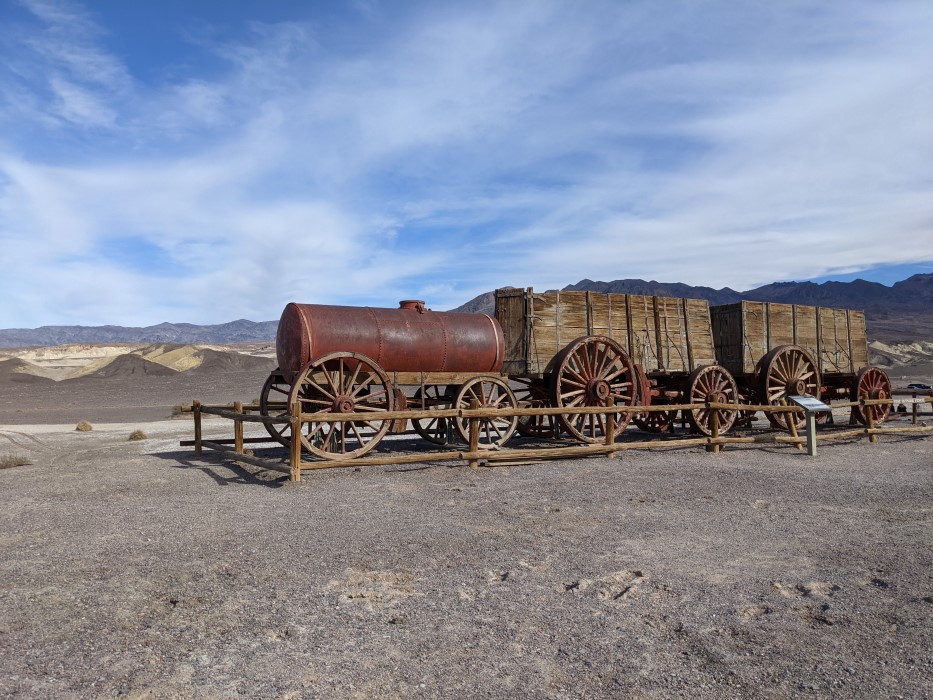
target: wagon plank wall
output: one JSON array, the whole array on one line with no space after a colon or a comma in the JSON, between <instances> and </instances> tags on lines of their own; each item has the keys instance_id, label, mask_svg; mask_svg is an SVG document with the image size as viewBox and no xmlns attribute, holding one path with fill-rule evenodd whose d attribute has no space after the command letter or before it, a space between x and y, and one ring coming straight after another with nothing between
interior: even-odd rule
<instances>
[{"instance_id":1,"label":"wagon plank wall","mask_svg":"<svg viewBox=\"0 0 933 700\"><path fill-rule=\"evenodd\" d=\"M641 295L628 295L628 301L631 343L629 351L635 363L641 364L645 371L649 373L659 371L660 363L658 356L657 329L655 318L653 298Z\"/></svg>"},{"instance_id":2,"label":"wagon plank wall","mask_svg":"<svg viewBox=\"0 0 933 700\"><path fill-rule=\"evenodd\" d=\"M767 322L767 330L768 342L766 346L770 349L782 345L790 345L794 344L795 335L794 330L794 307L788 304L776 303L765 303Z\"/></svg>"},{"instance_id":3,"label":"wagon plank wall","mask_svg":"<svg viewBox=\"0 0 933 700\"><path fill-rule=\"evenodd\" d=\"M654 297L655 312L657 320L660 358L663 369L670 372L683 372L688 370L690 364L688 347L686 341L686 324L683 315L683 308L678 298L660 297Z\"/></svg>"},{"instance_id":4,"label":"wagon plank wall","mask_svg":"<svg viewBox=\"0 0 933 700\"><path fill-rule=\"evenodd\" d=\"M796 337L795 338L795 344L805 349L814 358L819 358L818 311L817 307L794 305Z\"/></svg>"},{"instance_id":5,"label":"wagon plank wall","mask_svg":"<svg viewBox=\"0 0 933 700\"><path fill-rule=\"evenodd\" d=\"M710 307L707 300L685 298L683 300L684 313L686 320L686 336L690 361L690 371L700 366L716 363L716 356L711 321Z\"/></svg>"},{"instance_id":6,"label":"wagon plank wall","mask_svg":"<svg viewBox=\"0 0 933 700\"><path fill-rule=\"evenodd\" d=\"M495 314L503 331L505 343L505 359L502 372L508 375L525 375L528 371L528 346L527 311L528 295L524 289L500 289L495 292Z\"/></svg>"},{"instance_id":7,"label":"wagon plank wall","mask_svg":"<svg viewBox=\"0 0 933 700\"><path fill-rule=\"evenodd\" d=\"M531 289L496 289L496 314L505 336L505 373L514 376L541 376L550 373L555 356L569 344L580 337L594 335L606 336L618 342L647 373L688 373L698 366L714 363L716 354L709 304L706 300L568 291L536 293Z\"/></svg>"},{"instance_id":8,"label":"wagon plank wall","mask_svg":"<svg viewBox=\"0 0 933 700\"><path fill-rule=\"evenodd\" d=\"M739 303L712 307L710 311L713 326L716 355L720 363L736 376L754 374L756 363L770 350L782 345L795 344L807 350L817 362L822 374L851 374L869 364L864 312L820 307L744 301Z\"/></svg>"},{"instance_id":9,"label":"wagon plank wall","mask_svg":"<svg viewBox=\"0 0 933 700\"><path fill-rule=\"evenodd\" d=\"M856 372L869 365L865 317L864 312L860 311L848 310L849 324L849 337L853 370Z\"/></svg>"}]
</instances>

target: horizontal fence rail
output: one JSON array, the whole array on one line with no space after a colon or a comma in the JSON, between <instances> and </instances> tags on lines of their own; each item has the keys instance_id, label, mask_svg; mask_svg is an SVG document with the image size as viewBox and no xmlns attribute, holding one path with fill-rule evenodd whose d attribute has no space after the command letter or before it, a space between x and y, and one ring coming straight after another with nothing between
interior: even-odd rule
<instances>
[{"instance_id":1,"label":"horizontal fence rail","mask_svg":"<svg viewBox=\"0 0 933 700\"><path fill-rule=\"evenodd\" d=\"M289 474L292 481L300 481L302 471L347 467L406 464L446 461L465 461L475 470L481 463L514 463L602 455L612 455L627 450L704 446L708 452L720 452L725 445L756 444L789 444L801 450L805 444L814 455L816 442L868 436L870 442L875 443L879 435L906 433L933 434L933 426L918 425L880 427L874 426L873 411L864 411L868 424L857 428L817 432L811 429L805 438L797 434L796 420L787 420L789 434L773 431L764 434L727 436L719 435L719 412L751 412L803 414L804 409L796 405L756 405L714 402L690 404L659 404L648 406L619 406L560 408L479 408L411 409L381 412L332 413L328 412L303 413L296 403L288 413L278 416L256 415L260 409L254 404L203 405L197 400L189 406L181 406L181 412L192 412L194 419L194 440L181 441L181 446L192 446L198 456L206 448L220 452L236 460L262 468ZM466 419L470 425L470 443L462 447L432 450L426 453L302 461L301 440L290 440L289 465L257 457L245 451L245 444L267 444L275 442L271 437L243 437L244 422L278 426L290 424L290 435L298 435L303 424L317 422L378 421L432 419ZM478 443L479 424L480 420L504 417L582 415L606 415L606 438L603 443L566 445L541 448L512 448L480 449ZM664 437L657 433L647 440L616 442L614 417L621 413L642 413L703 410L712 412L712 436ZM202 416L206 414L233 420L235 436L231 439L203 439ZM833 409L862 408L903 403L899 398L871 400L867 399L832 404ZM919 398L912 399L915 421L919 405L933 405L933 397ZM281 404L276 410L284 410L285 404Z\"/></svg>"}]
</instances>

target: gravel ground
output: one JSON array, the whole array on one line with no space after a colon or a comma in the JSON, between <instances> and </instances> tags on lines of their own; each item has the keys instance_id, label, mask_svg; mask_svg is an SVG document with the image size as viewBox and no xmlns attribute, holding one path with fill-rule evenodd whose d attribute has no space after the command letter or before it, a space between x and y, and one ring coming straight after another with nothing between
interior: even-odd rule
<instances>
[{"instance_id":1,"label":"gravel ground","mask_svg":"<svg viewBox=\"0 0 933 700\"><path fill-rule=\"evenodd\" d=\"M0 452L29 456L34 464L0 470L0 697L132 697L430 698L933 697L933 462L930 437L822 445L816 458L787 447L734 448L716 456L694 448L476 470L448 465L346 469L306 474L302 483L178 447L178 438L190 436L190 420L114 425L81 434L69 427L0 426ZM230 423L208 419L205 434L231 434ZM133 428L143 428L150 439L128 443Z\"/></svg>"}]
</instances>

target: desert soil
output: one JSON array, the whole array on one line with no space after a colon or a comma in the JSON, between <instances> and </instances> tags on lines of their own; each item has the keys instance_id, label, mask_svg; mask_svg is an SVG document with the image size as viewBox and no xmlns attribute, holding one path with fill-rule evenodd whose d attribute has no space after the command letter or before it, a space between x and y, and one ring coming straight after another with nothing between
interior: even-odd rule
<instances>
[{"instance_id":1,"label":"desert soil","mask_svg":"<svg viewBox=\"0 0 933 700\"><path fill-rule=\"evenodd\" d=\"M27 456L33 464L0 470L0 696L15 698L131 697L432 698L933 697L933 455L931 438L884 437L880 443L842 442L822 447L815 458L785 446L734 448L716 456L695 448L626 453L619 459L597 458L472 470L462 465L345 469L306 474L301 484L208 454L198 458L177 443L191 434L189 419L145 421L139 412L130 423L101 424L85 434L66 426L0 424L0 453ZM206 435L231 435L230 424L217 419L205 422ZM145 441L127 441L136 427L149 434ZM284 449L269 449L266 456L284 460Z\"/></svg>"}]
</instances>

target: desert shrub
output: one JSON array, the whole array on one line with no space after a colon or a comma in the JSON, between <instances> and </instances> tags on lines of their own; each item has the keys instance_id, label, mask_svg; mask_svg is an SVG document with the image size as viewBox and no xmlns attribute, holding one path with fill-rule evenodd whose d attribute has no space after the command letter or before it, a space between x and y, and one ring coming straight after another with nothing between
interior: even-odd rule
<instances>
[{"instance_id":1,"label":"desert shrub","mask_svg":"<svg viewBox=\"0 0 933 700\"><path fill-rule=\"evenodd\" d=\"M133 431L130 435L128 439L130 441L135 441L144 440L148 438L147 434L141 429L138 429Z\"/></svg>"},{"instance_id":2,"label":"desert shrub","mask_svg":"<svg viewBox=\"0 0 933 700\"><path fill-rule=\"evenodd\" d=\"M5 455L0 455L0 469L4 469L31 464L31 462L28 458L18 455L9 454Z\"/></svg>"},{"instance_id":3,"label":"desert shrub","mask_svg":"<svg viewBox=\"0 0 933 700\"><path fill-rule=\"evenodd\" d=\"M82 420L77 424L75 429L76 431L87 432L92 431L92 425L88 421Z\"/></svg>"}]
</instances>

